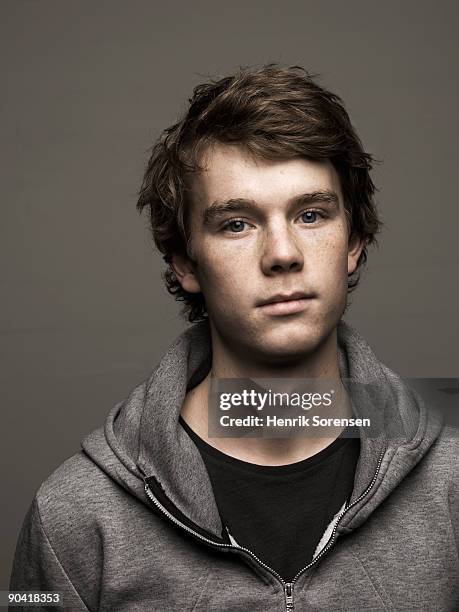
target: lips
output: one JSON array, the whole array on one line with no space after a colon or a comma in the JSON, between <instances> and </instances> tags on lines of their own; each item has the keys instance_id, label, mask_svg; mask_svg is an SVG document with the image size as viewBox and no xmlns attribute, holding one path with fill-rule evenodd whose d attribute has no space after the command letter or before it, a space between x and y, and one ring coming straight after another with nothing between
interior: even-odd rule
<instances>
[{"instance_id":1,"label":"lips","mask_svg":"<svg viewBox=\"0 0 459 612\"><path fill-rule=\"evenodd\" d=\"M273 295L269 298L260 301L257 305L262 313L269 316L278 316L293 315L301 312L308 308L310 303L310 300L313 296L304 292L293 292Z\"/></svg>"},{"instance_id":2,"label":"lips","mask_svg":"<svg viewBox=\"0 0 459 612\"><path fill-rule=\"evenodd\" d=\"M277 294L270 297L264 300L260 300L257 304L257 306L264 306L280 302L284 302L296 300L306 299L312 297L304 292L299 291L287 294Z\"/></svg>"}]
</instances>

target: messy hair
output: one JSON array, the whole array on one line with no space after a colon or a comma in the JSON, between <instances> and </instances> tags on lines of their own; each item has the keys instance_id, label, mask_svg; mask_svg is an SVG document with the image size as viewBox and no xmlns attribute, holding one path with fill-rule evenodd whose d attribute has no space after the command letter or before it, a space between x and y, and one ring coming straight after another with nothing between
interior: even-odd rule
<instances>
[{"instance_id":1,"label":"messy hair","mask_svg":"<svg viewBox=\"0 0 459 612\"><path fill-rule=\"evenodd\" d=\"M192 294L182 289L171 265L173 253L185 255L192 259L188 218L190 200L187 186L190 175L202 169L199 164L202 153L209 146L220 143L240 146L248 153L258 158L273 160L286 160L297 156L313 160L330 160L338 174L342 190L350 237L358 237L365 242L355 273L348 277L348 290L352 291L358 284L360 270L367 258L367 246L373 243L381 225L374 200L375 187L370 176L374 157L365 151L340 98L317 83L312 75L299 66L284 68L273 63L259 68L241 68L236 74L196 86L186 112L179 121L164 131L154 145L144 176L137 205L140 213L146 206L149 212L149 225L154 242L168 265L164 278L168 290L176 299L184 302L183 314L192 322L208 317L203 293Z\"/></svg>"}]
</instances>

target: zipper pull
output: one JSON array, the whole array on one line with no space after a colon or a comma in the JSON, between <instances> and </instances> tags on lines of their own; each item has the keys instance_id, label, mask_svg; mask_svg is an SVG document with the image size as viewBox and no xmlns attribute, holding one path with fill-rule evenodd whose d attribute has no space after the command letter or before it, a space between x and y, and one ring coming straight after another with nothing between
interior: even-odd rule
<instances>
[{"instance_id":1,"label":"zipper pull","mask_svg":"<svg viewBox=\"0 0 459 612\"><path fill-rule=\"evenodd\" d=\"M291 583L286 583L284 587L286 610L293 610L294 608L293 593L293 584Z\"/></svg>"}]
</instances>

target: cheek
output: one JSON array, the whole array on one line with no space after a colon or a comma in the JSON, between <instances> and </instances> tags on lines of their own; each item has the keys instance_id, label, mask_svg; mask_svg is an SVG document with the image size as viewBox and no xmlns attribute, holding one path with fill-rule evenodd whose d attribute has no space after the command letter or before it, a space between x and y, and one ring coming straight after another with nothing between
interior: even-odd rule
<instances>
[{"instance_id":1,"label":"cheek","mask_svg":"<svg viewBox=\"0 0 459 612\"><path fill-rule=\"evenodd\" d=\"M230 257L224 252L215 249L211 250L206 251L204 257L197 254L198 268L198 277L202 291L207 303L216 305L221 310L225 310L230 308L230 303L237 301L238 295L245 278L247 278L241 266L235 264L234 255Z\"/></svg>"},{"instance_id":2,"label":"cheek","mask_svg":"<svg viewBox=\"0 0 459 612\"><path fill-rule=\"evenodd\" d=\"M317 251L317 256L315 259L315 278L317 283L317 287L323 298L331 307L335 304L340 307L347 294L347 242L342 239L336 241L336 236L326 241L323 241Z\"/></svg>"},{"instance_id":3,"label":"cheek","mask_svg":"<svg viewBox=\"0 0 459 612\"><path fill-rule=\"evenodd\" d=\"M331 233L329 236L325 237L316 244L316 261L317 267L325 277L333 277L338 284L342 277L347 277L347 241L340 236Z\"/></svg>"}]
</instances>

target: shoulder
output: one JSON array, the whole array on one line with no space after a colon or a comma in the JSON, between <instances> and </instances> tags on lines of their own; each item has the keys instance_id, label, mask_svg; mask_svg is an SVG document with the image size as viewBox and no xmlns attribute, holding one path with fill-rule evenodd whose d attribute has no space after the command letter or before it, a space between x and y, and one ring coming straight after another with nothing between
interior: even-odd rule
<instances>
[{"instance_id":1,"label":"shoulder","mask_svg":"<svg viewBox=\"0 0 459 612\"><path fill-rule=\"evenodd\" d=\"M97 593L103 556L103 544L97 524L98 491L112 487L107 476L81 451L66 461L53 472L40 487L26 516L18 539L11 577L11 584L21 588L45 591L61 591L67 602L71 602L75 609L94 609L97 601Z\"/></svg>"},{"instance_id":2,"label":"shoulder","mask_svg":"<svg viewBox=\"0 0 459 612\"><path fill-rule=\"evenodd\" d=\"M458 475L459 467L459 429L449 426L445 426L433 444L428 455L433 468L439 473Z\"/></svg>"},{"instance_id":3,"label":"shoulder","mask_svg":"<svg viewBox=\"0 0 459 612\"><path fill-rule=\"evenodd\" d=\"M62 463L42 484L36 493L36 502L46 529L46 523L63 521L68 522L70 515L79 515L83 510L86 517L96 505L102 491L110 490L114 485L105 473L86 456L84 452L80 451Z\"/></svg>"},{"instance_id":4,"label":"shoulder","mask_svg":"<svg viewBox=\"0 0 459 612\"><path fill-rule=\"evenodd\" d=\"M124 521L127 515L152 515L145 495L143 479L133 474L112 452L104 454L100 452L96 460L83 449L61 464L42 484L36 494L36 505L43 528L52 542L65 547L66 542L81 540L85 538L102 541L109 526Z\"/></svg>"},{"instance_id":5,"label":"shoulder","mask_svg":"<svg viewBox=\"0 0 459 612\"><path fill-rule=\"evenodd\" d=\"M448 502L450 509L457 513L459 509L459 429L449 426L443 428L440 434L413 472L414 480L421 486L422 490L428 491L438 499L443 499Z\"/></svg>"},{"instance_id":6,"label":"shoulder","mask_svg":"<svg viewBox=\"0 0 459 612\"><path fill-rule=\"evenodd\" d=\"M52 548L65 566L69 568L80 553L99 556L100 541L93 536L97 531L98 514L100 516L101 494L104 490L110 490L113 486L109 479L83 452L79 452L65 461L42 483L35 496L34 505L38 521Z\"/></svg>"},{"instance_id":7,"label":"shoulder","mask_svg":"<svg viewBox=\"0 0 459 612\"><path fill-rule=\"evenodd\" d=\"M448 485L448 494L450 498L455 500L456 505L459 504L459 428L448 426L443 428L442 432L432 448L433 462L435 468L436 476L447 481Z\"/></svg>"}]
</instances>

